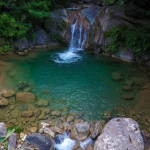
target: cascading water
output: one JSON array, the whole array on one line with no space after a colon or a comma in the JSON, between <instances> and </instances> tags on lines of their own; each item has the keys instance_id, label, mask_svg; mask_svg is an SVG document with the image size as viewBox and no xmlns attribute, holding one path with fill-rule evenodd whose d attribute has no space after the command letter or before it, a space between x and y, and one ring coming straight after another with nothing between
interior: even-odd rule
<instances>
[{"instance_id":1,"label":"cascading water","mask_svg":"<svg viewBox=\"0 0 150 150\"><path fill-rule=\"evenodd\" d=\"M55 140L55 144L56 142L55 146L55 150L72 150L73 148L76 144L76 140L74 140L70 139L70 134L67 133L67 132L63 132L65 133L61 135L57 135L54 140ZM88 144L94 145L94 141L90 138L88 138L84 141L80 141L80 147L84 150L86 150Z\"/></svg>"},{"instance_id":2,"label":"cascading water","mask_svg":"<svg viewBox=\"0 0 150 150\"><path fill-rule=\"evenodd\" d=\"M62 53L56 53L58 54L54 56L53 59L56 63L70 63L74 62L78 60L80 60L83 58L79 55L79 51L83 50L83 47L86 41L87 33L87 32L84 28L82 23L82 19L78 19L78 17L77 15L75 23L71 25L71 36L70 45L68 49Z\"/></svg>"}]
</instances>

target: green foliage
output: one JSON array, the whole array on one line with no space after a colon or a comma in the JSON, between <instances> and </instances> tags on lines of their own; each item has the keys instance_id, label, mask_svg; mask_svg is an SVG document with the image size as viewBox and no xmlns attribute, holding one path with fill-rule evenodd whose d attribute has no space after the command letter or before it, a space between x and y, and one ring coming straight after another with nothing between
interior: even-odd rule
<instances>
[{"instance_id":1,"label":"green foliage","mask_svg":"<svg viewBox=\"0 0 150 150\"><path fill-rule=\"evenodd\" d=\"M11 134L15 132L20 133L23 131L23 128L17 125L7 128L7 132L5 136L1 138L0 139L0 144L1 144L11 136Z\"/></svg>"},{"instance_id":2,"label":"green foliage","mask_svg":"<svg viewBox=\"0 0 150 150\"><path fill-rule=\"evenodd\" d=\"M102 2L109 5L116 4L123 4L129 1L130 0L102 0Z\"/></svg>"},{"instance_id":3,"label":"green foliage","mask_svg":"<svg viewBox=\"0 0 150 150\"><path fill-rule=\"evenodd\" d=\"M56 4L67 4L68 0L23 0L25 1L18 0L1 0L0 3L0 49L0 53L3 53L9 50L11 50L10 46L14 40L15 39L22 37L24 37L27 35L33 36L33 32L34 32L40 28L41 28L46 17L48 17L51 13L51 11L55 8Z\"/></svg>"},{"instance_id":4,"label":"green foliage","mask_svg":"<svg viewBox=\"0 0 150 150\"><path fill-rule=\"evenodd\" d=\"M149 38L148 34L150 34L150 28L149 26L145 26L143 27L138 27L135 29L133 29L125 27L115 27L109 31L105 32L104 35L105 38L108 37L112 40L111 41L106 47L110 49L112 53L114 53L118 51L118 49L132 49L137 56L140 56L142 54L146 54L150 52L150 47Z\"/></svg>"}]
</instances>

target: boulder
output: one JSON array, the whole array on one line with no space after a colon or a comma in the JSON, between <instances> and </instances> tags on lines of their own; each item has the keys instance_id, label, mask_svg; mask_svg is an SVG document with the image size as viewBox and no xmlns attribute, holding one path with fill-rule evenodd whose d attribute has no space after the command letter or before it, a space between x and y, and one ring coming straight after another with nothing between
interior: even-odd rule
<instances>
[{"instance_id":1,"label":"boulder","mask_svg":"<svg viewBox=\"0 0 150 150\"><path fill-rule=\"evenodd\" d=\"M0 124L0 138L4 136L7 132L7 130L6 126L2 121Z\"/></svg>"},{"instance_id":2,"label":"boulder","mask_svg":"<svg viewBox=\"0 0 150 150\"><path fill-rule=\"evenodd\" d=\"M16 94L16 100L17 102L26 103L31 103L35 101L35 95L31 93L27 92L20 92Z\"/></svg>"},{"instance_id":3,"label":"boulder","mask_svg":"<svg viewBox=\"0 0 150 150\"><path fill-rule=\"evenodd\" d=\"M134 150L144 150L144 142L141 133L138 123L130 118L115 118L111 120L105 125L105 126L103 130L101 135L100 135L96 141L94 146L94 150L125 150L129 149Z\"/></svg>"},{"instance_id":4,"label":"boulder","mask_svg":"<svg viewBox=\"0 0 150 150\"><path fill-rule=\"evenodd\" d=\"M3 97L6 98L12 97L15 93L15 91L11 90L6 90L8 91L4 91L2 94Z\"/></svg>"},{"instance_id":5,"label":"boulder","mask_svg":"<svg viewBox=\"0 0 150 150\"><path fill-rule=\"evenodd\" d=\"M6 98L2 98L1 100L0 98L0 106L7 106L9 103L7 99Z\"/></svg>"},{"instance_id":6,"label":"boulder","mask_svg":"<svg viewBox=\"0 0 150 150\"><path fill-rule=\"evenodd\" d=\"M33 133L33 134L28 135L25 140L26 142L30 143L30 144L35 146L36 147L40 150L51 150L49 149L53 150L54 148L54 140L53 139L49 137L43 136L42 135L37 133Z\"/></svg>"}]
</instances>

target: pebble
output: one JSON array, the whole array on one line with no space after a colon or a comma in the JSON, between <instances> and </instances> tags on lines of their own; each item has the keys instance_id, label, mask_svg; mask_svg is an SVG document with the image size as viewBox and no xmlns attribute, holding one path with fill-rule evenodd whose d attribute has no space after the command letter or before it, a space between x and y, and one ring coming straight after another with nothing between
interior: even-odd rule
<instances>
[{"instance_id":1,"label":"pebble","mask_svg":"<svg viewBox=\"0 0 150 150\"><path fill-rule=\"evenodd\" d=\"M23 146L20 144L16 147L19 149Z\"/></svg>"}]
</instances>

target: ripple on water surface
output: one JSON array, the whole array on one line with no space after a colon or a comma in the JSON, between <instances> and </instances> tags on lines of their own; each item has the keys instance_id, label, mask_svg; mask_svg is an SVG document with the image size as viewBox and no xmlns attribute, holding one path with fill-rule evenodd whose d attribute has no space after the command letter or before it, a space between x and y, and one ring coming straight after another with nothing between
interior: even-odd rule
<instances>
[{"instance_id":1,"label":"ripple on water surface","mask_svg":"<svg viewBox=\"0 0 150 150\"><path fill-rule=\"evenodd\" d=\"M122 88L125 82L126 81L135 77L146 78L146 74L138 68L138 66L117 60L107 57L101 56L81 51L77 53L71 52L64 50L53 50L47 51L37 52L37 57L22 57L15 59L16 58L11 58L8 60L16 66L12 68L7 72L7 86L16 89L16 88L20 81L25 81L29 83L33 84L35 94L42 98L46 98L50 100L50 107L54 109L60 109L64 107L69 107L70 111L75 113L80 112L84 114L84 119L90 120L99 119L101 118L104 111L108 110L112 111L115 106L124 105L130 105L134 103L134 101L126 101L121 99L121 95L125 93ZM122 80L118 81L114 81L112 78L112 72L116 72L121 74ZM133 89L132 93L133 95L137 92ZM51 91L46 93L45 91ZM131 94L130 90L128 93ZM30 55L32 56L32 52Z\"/></svg>"}]
</instances>

